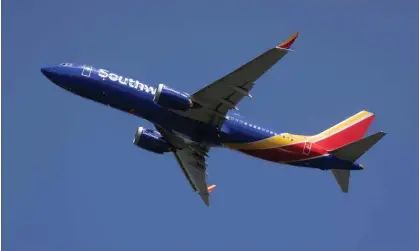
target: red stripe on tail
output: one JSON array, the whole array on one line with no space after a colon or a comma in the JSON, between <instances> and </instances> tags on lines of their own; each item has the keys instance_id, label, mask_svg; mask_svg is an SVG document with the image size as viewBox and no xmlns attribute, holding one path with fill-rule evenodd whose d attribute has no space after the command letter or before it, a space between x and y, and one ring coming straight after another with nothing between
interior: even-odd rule
<instances>
[{"instance_id":1,"label":"red stripe on tail","mask_svg":"<svg viewBox=\"0 0 419 251\"><path fill-rule=\"evenodd\" d=\"M315 142L324 148L329 151L334 150L338 148L353 142L360 139L364 136L375 117L375 115L366 111L362 111L333 127L314 137L321 137Z\"/></svg>"}]
</instances>

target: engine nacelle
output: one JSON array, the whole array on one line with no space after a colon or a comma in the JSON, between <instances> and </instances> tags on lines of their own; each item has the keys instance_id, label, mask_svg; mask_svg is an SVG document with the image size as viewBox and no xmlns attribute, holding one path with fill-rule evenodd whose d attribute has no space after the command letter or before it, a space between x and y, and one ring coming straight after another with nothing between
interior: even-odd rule
<instances>
[{"instance_id":1,"label":"engine nacelle","mask_svg":"<svg viewBox=\"0 0 419 251\"><path fill-rule=\"evenodd\" d=\"M133 143L137 146L144 149L158 154L162 154L166 152L170 152L170 147L168 143L163 139L160 133L152 129L146 129L142 127L138 127L134 138Z\"/></svg>"},{"instance_id":2,"label":"engine nacelle","mask_svg":"<svg viewBox=\"0 0 419 251\"><path fill-rule=\"evenodd\" d=\"M188 94L177 91L172 89L168 87L163 84L159 84L156 91L153 99L155 103L165 108L170 109L178 110L182 111L186 111L192 108L193 104L193 103Z\"/></svg>"}]
</instances>

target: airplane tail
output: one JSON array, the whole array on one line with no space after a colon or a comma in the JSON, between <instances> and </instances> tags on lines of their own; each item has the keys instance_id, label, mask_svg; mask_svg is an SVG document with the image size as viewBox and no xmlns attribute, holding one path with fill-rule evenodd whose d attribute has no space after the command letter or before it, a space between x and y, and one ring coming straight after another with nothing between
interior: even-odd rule
<instances>
[{"instance_id":1,"label":"airplane tail","mask_svg":"<svg viewBox=\"0 0 419 251\"><path fill-rule=\"evenodd\" d=\"M319 145L323 147L332 155L339 159L354 162L358 159L386 135L386 132L378 132L366 137L362 138L365 134L376 115L367 111L361 111L332 127L313 137L314 141ZM342 191L346 193L349 191L350 175L350 170L336 169L332 169L331 171Z\"/></svg>"},{"instance_id":2,"label":"airplane tail","mask_svg":"<svg viewBox=\"0 0 419 251\"><path fill-rule=\"evenodd\" d=\"M368 136L361 139L348 144L332 151L329 151L330 154L338 158L338 159L345 160L352 162L354 162L358 159L369 150L379 141L387 134L381 130L380 132L378 132Z\"/></svg>"},{"instance_id":3,"label":"airplane tail","mask_svg":"<svg viewBox=\"0 0 419 251\"><path fill-rule=\"evenodd\" d=\"M317 145L321 146L327 150L332 151L338 148L355 141L363 137L375 117L374 114L364 110L350 117L328 129L312 137L312 141L316 142Z\"/></svg>"},{"instance_id":4,"label":"airplane tail","mask_svg":"<svg viewBox=\"0 0 419 251\"><path fill-rule=\"evenodd\" d=\"M341 147L332 151L328 152L339 159L354 162L358 159L375 145L379 141L387 134L381 131L348 144ZM331 170L335 178L342 191L346 193L349 191L350 175L350 170L336 169Z\"/></svg>"}]
</instances>

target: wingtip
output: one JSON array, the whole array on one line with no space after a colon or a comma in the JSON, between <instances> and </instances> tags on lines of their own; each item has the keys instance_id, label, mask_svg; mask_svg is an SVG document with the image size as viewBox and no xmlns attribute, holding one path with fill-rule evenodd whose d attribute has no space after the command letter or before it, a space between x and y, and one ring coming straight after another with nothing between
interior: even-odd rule
<instances>
[{"instance_id":1,"label":"wingtip","mask_svg":"<svg viewBox=\"0 0 419 251\"><path fill-rule=\"evenodd\" d=\"M206 206L209 207L210 205L209 198L209 194L215 189L216 185L214 184L212 185L211 185L207 187L208 193L203 193L205 194L200 193L200 195Z\"/></svg>"},{"instance_id":2,"label":"wingtip","mask_svg":"<svg viewBox=\"0 0 419 251\"><path fill-rule=\"evenodd\" d=\"M214 184L208 187L208 192L210 193L215 189L216 185Z\"/></svg>"},{"instance_id":3,"label":"wingtip","mask_svg":"<svg viewBox=\"0 0 419 251\"><path fill-rule=\"evenodd\" d=\"M298 30L297 32L296 32L289 38L285 41L279 45L278 44L277 48L282 49L289 49L295 41L297 38L299 34Z\"/></svg>"}]
</instances>

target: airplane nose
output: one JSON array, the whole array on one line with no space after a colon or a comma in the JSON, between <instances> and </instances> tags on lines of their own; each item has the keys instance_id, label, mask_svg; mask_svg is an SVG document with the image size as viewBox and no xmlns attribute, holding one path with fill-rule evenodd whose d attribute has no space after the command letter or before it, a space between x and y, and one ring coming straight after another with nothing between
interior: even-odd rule
<instances>
[{"instance_id":1,"label":"airplane nose","mask_svg":"<svg viewBox=\"0 0 419 251\"><path fill-rule=\"evenodd\" d=\"M40 70L45 77L53 83L57 85L62 87L66 85L67 83L67 76L62 74L62 73L58 67L50 66L45 66L47 67L42 67Z\"/></svg>"},{"instance_id":2,"label":"airplane nose","mask_svg":"<svg viewBox=\"0 0 419 251\"><path fill-rule=\"evenodd\" d=\"M60 71L59 73L57 67L46 66L48 67L43 67L40 69L43 75L52 82L56 84L60 84L62 81Z\"/></svg>"},{"instance_id":3,"label":"airplane nose","mask_svg":"<svg viewBox=\"0 0 419 251\"><path fill-rule=\"evenodd\" d=\"M46 67L41 67L40 70L45 77L53 83L57 85L66 89L70 88L69 86L72 82L71 76L60 67L54 66L44 66Z\"/></svg>"},{"instance_id":4,"label":"airplane nose","mask_svg":"<svg viewBox=\"0 0 419 251\"><path fill-rule=\"evenodd\" d=\"M54 72L53 68L51 67L43 67L42 66L41 71L47 78L51 78L53 76Z\"/></svg>"}]
</instances>

